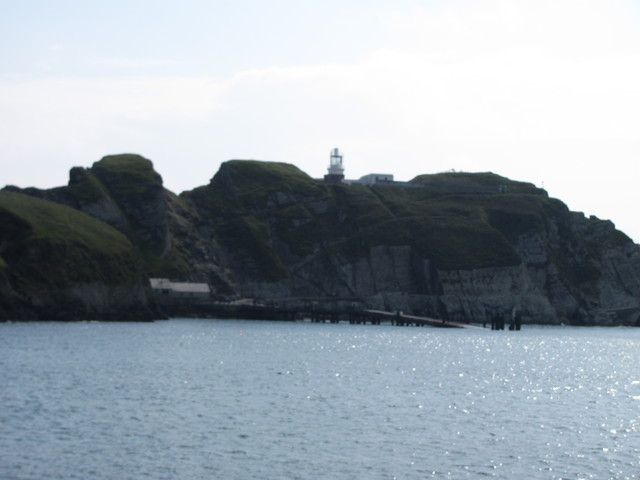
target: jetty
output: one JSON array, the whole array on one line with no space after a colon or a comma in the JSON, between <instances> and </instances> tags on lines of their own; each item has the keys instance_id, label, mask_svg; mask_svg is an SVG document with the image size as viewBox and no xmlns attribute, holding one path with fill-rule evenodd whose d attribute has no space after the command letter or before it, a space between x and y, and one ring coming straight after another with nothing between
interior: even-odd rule
<instances>
[{"instance_id":1,"label":"jetty","mask_svg":"<svg viewBox=\"0 0 640 480\"><path fill-rule=\"evenodd\" d=\"M422 316L408 315L401 312L391 312L376 310L362 310L361 315L365 320L364 324L375 320L378 324L384 321L397 326L429 326L441 328L481 328L468 324L444 320L440 320ZM354 321L353 323L358 323L358 321ZM369 322L365 321L369 318Z\"/></svg>"},{"instance_id":2,"label":"jetty","mask_svg":"<svg viewBox=\"0 0 640 480\"><path fill-rule=\"evenodd\" d=\"M182 301L161 302L161 308L168 317L184 317L255 320L290 321L309 321L319 323L333 323L368 324L375 325L388 324L396 326L412 326L421 327L428 326L440 328L482 328L470 324L427 317L406 314L400 311L391 312L382 310L332 307L320 307L312 303L305 305L291 306L275 304L237 303L222 303L192 300L180 300Z\"/></svg>"}]
</instances>

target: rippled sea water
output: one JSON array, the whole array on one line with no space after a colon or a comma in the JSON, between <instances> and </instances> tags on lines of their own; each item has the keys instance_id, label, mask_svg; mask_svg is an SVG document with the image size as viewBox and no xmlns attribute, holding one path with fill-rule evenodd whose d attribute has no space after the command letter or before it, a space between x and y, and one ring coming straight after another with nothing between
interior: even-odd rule
<instances>
[{"instance_id":1,"label":"rippled sea water","mask_svg":"<svg viewBox=\"0 0 640 480\"><path fill-rule=\"evenodd\" d=\"M640 479L640 328L599 328L526 327L521 332L378 326L176 319L157 323L0 323L0 478L5 479L396 479L451 478L558 479Z\"/></svg>"}]
</instances>

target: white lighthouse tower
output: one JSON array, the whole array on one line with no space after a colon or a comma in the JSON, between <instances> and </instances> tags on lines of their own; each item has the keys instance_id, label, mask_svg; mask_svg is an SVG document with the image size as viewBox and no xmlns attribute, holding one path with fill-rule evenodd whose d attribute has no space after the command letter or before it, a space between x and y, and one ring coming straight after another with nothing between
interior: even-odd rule
<instances>
[{"instance_id":1,"label":"white lighthouse tower","mask_svg":"<svg viewBox=\"0 0 640 480\"><path fill-rule=\"evenodd\" d=\"M328 170L328 174L324 176L325 183L342 183L344 179L343 155L340 153L338 148L334 148L330 154L330 164Z\"/></svg>"}]
</instances>

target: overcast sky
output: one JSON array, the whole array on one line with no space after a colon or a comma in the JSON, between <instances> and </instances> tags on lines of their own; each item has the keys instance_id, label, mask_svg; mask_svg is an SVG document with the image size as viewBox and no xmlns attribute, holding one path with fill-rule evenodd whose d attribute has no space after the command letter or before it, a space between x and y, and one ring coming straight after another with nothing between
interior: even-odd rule
<instances>
[{"instance_id":1,"label":"overcast sky","mask_svg":"<svg viewBox=\"0 0 640 480\"><path fill-rule=\"evenodd\" d=\"M325 175L332 147L343 150L347 178L357 178L368 173L392 173L401 181L423 174L452 170L474 172L489 171L542 186L572 209L610 220L639 242L640 173L636 166L640 150L640 2L617 0L224 0L142 1L0 0L0 183L45 188L66 184L71 166L89 166L107 154L136 152L152 160L166 187L177 193L208 183L223 161L239 158L291 162L313 177Z\"/></svg>"}]
</instances>

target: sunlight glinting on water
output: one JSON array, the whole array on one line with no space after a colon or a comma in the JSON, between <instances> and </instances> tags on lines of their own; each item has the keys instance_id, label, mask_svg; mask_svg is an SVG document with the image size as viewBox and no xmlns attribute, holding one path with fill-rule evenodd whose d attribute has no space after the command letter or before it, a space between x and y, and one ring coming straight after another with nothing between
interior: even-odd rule
<instances>
[{"instance_id":1,"label":"sunlight glinting on water","mask_svg":"<svg viewBox=\"0 0 640 480\"><path fill-rule=\"evenodd\" d=\"M529 328L520 332L504 332L292 323L174 320L152 324L0 324L0 379L7 387L0 392L0 476L15 478L85 478L99 472L106 478L346 478L536 478L638 479L640 448L640 384L636 361L640 338L640 329Z\"/></svg>"}]
</instances>

